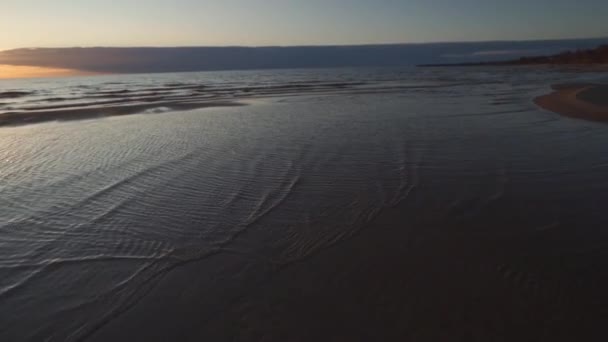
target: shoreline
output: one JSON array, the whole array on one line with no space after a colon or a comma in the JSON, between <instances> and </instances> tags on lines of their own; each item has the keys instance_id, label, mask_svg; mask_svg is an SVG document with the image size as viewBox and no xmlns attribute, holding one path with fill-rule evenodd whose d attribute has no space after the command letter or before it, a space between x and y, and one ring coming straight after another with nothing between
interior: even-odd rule
<instances>
[{"instance_id":1,"label":"shoreline","mask_svg":"<svg viewBox=\"0 0 608 342\"><path fill-rule=\"evenodd\" d=\"M608 85L604 84L582 84L557 84L552 86L554 91L552 93L540 96L534 99L535 104L544 109L562 115L574 118L584 119L594 121L608 121Z\"/></svg>"},{"instance_id":2,"label":"shoreline","mask_svg":"<svg viewBox=\"0 0 608 342\"><path fill-rule=\"evenodd\" d=\"M122 106L101 106L73 108L56 110L26 111L20 111L8 112L0 114L0 127L39 123L50 121L71 121L92 119L105 117L120 116L145 113L151 110L158 109L158 111L152 113L162 113L168 111L183 111L214 107L231 107L246 106L246 103L234 101L216 101L212 102L170 102L150 104L142 104Z\"/></svg>"},{"instance_id":3,"label":"shoreline","mask_svg":"<svg viewBox=\"0 0 608 342\"><path fill-rule=\"evenodd\" d=\"M161 86L148 86L128 88L124 85L116 88L88 90L81 90L76 94L66 95L65 88L55 94L44 95L43 99L38 99L44 92L39 89L31 90L12 90L0 91L0 126L14 126L51 121L83 120L103 117L147 113L160 113L168 111L181 111L212 107L246 106L252 101L271 97L275 98L316 94L325 95L343 93L360 93L364 92L393 91L397 89L389 85L384 88L359 88L368 84L364 82L290 83L273 85L208 86L200 83L167 83Z\"/></svg>"}]
</instances>

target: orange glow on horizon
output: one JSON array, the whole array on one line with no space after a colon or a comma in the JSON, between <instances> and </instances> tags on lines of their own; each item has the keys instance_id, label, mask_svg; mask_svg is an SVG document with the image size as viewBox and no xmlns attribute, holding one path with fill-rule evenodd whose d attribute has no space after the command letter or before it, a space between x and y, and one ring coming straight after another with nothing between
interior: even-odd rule
<instances>
[{"instance_id":1,"label":"orange glow on horizon","mask_svg":"<svg viewBox=\"0 0 608 342\"><path fill-rule=\"evenodd\" d=\"M57 68L53 68L29 66L0 65L0 79L30 78L41 78L64 77L87 75L94 75L97 73L89 72L85 72L77 70Z\"/></svg>"}]
</instances>

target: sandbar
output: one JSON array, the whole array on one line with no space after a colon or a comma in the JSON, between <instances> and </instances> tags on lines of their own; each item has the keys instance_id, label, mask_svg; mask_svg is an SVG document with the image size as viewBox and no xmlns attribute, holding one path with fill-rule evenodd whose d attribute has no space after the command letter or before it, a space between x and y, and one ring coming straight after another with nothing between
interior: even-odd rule
<instances>
[{"instance_id":1,"label":"sandbar","mask_svg":"<svg viewBox=\"0 0 608 342\"><path fill-rule=\"evenodd\" d=\"M553 86L553 93L535 98L535 103L539 106L545 109L565 116L596 121L608 121L608 84L562 84Z\"/></svg>"}]
</instances>

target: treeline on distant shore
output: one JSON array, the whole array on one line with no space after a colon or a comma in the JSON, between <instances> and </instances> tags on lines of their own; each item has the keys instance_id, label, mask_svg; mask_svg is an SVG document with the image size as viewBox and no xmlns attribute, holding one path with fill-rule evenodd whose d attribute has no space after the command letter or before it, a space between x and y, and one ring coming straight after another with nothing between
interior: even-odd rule
<instances>
[{"instance_id":1,"label":"treeline on distant shore","mask_svg":"<svg viewBox=\"0 0 608 342\"><path fill-rule=\"evenodd\" d=\"M547 56L540 56L522 57L516 60L502 61L468 63L446 64L437 64L419 65L422 66L483 66L506 65L591 65L608 64L608 44L592 49L582 49L571 51L566 51L555 55Z\"/></svg>"},{"instance_id":2,"label":"treeline on distant shore","mask_svg":"<svg viewBox=\"0 0 608 342\"><path fill-rule=\"evenodd\" d=\"M579 50L575 51L568 51L552 56L528 57L522 57L519 59L510 63L519 64L608 64L608 45L603 45L594 49Z\"/></svg>"}]
</instances>

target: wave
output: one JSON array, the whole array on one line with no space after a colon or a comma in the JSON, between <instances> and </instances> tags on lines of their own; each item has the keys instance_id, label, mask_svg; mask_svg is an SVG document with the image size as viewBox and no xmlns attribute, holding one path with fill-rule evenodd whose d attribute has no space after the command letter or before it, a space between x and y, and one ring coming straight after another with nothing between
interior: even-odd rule
<instances>
[{"instance_id":1,"label":"wave","mask_svg":"<svg viewBox=\"0 0 608 342\"><path fill-rule=\"evenodd\" d=\"M44 122L51 121L60 121L79 120L111 116L115 116L144 113L156 108L168 108L175 111L181 111L213 107L245 106L244 103L220 101L214 102L165 102L149 104L130 104L122 106L102 106L70 108L62 108L50 110L26 111L13 111L0 114L0 126L10 126Z\"/></svg>"},{"instance_id":2,"label":"wave","mask_svg":"<svg viewBox=\"0 0 608 342\"><path fill-rule=\"evenodd\" d=\"M8 91L4 92L0 92L0 99L14 99L29 96L34 94L34 92L20 91Z\"/></svg>"},{"instance_id":3,"label":"wave","mask_svg":"<svg viewBox=\"0 0 608 342\"><path fill-rule=\"evenodd\" d=\"M158 113L169 111L179 111L210 107L244 105L244 101L257 98L304 96L309 95L363 94L410 92L461 86L465 83L442 82L433 84L413 83L406 79L376 80L371 79L364 81L327 81L309 80L303 81L261 82L257 84L250 84L243 82L228 82L210 83L168 82L158 86L154 84L129 84L110 82L95 85L85 85L75 86L70 84L68 88L60 87L38 91L15 91L0 93L0 98L20 99L20 102L11 103L10 107L0 108L0 126L19 125L49 121L60 121L86 119L120 115ZM45 97L37 96L44 93Z\"/></svg>"}]
</instances>

